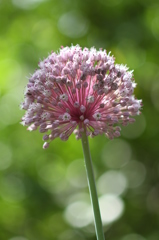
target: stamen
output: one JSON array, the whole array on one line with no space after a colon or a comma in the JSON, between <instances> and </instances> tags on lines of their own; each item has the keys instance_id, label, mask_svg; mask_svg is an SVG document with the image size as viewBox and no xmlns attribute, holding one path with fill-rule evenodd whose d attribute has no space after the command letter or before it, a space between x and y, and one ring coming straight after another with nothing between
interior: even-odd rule
<instances>
[{"instance_id":1,"label":"stamen","mask_svg":"<svg viewBox=\"0 0 159 240\"><path fill-rule=\"evenodd\" d=\"M60 100L64 101L68 101L68 95L66 94L61 94L60 96Z\"/></svg>"},{"instance_id":2,"label":"stamen","mask_svg":"<svg viewBox=\"0 0 159 240\"><path fill-rule=\"evenodd\" d=\"M93 103L94 101L94 96L89 96L85 99L89 102L87 103Z\"/></svg>"},{"instance_id":3,"label":"stamen","mask_svg":"<svg viewBox=\"0 0 159 240\"><path fill-rule=\"evenodd\" d=\"M63 121L69 121L71 119L71 115L70 114L66 112L66 114L65 112L63 116L62 117Z\"/></svg>"},{"instance_id":4,"label":"stamen","mask_svg":"<svg viewBox=\"0 0 159 240\"><path fill-rule=\"evenodd\" d=\"M98 112L93 115L93 116L95 120L100 120L101 118L101 113Z\"/></svg>"}]
</instances>

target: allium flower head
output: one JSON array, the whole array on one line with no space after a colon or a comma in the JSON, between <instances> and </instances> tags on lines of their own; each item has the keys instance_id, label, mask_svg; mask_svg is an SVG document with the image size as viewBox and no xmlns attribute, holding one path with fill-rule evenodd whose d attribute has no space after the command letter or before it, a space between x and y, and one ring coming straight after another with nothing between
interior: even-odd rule
<instances>
[{"instance_id":1,"label":"allium flower head","mask_svg":"<svg viewBox=\"0 0 159 240\"><path fill-rule=\"evenodd\" d=\"M90 49L86 48L82 49L79 45L70 47L61 48L58 53L52 53L48 57L39 63L39 69L30 77L29 82L26 88L25 99L21 107L27 111L22 118L22 124L27 126L30 131L35 130L39 127L40 133L48 133L43 136L44 143L43 148L47 148L52 140L59 137L64 141L68 139L73 131L79 140L83 131L86 131L87 135L92 137L103 133L110 139L120 136L120 128L117 124L126 125L135 121L132 116L140 114L141 100L136 100L133 95L134 89L136 85L133 79L133 71L129 71L127 67L123 65L115 64L114 57L109 54L104 50L100 49L98 52L95 48Z\"/></svg>"}]
</instances>

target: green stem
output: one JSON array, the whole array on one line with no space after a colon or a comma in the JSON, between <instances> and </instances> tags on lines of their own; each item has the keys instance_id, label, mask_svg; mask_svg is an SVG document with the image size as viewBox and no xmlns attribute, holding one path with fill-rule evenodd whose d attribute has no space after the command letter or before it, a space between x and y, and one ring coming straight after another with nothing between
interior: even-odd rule
<instances>
[{"instance_id":1,"label":"green stem","mask_svg":"<svg viewBox=\"0 0 159 240\"><path fill-rule=\"evenodd\" d=\"M88 183L90 195L91 200L93 208L94 213L95 227L96 234L97 238L97 240L105 240L103 230L101 217L100 212L98 199L96 187L95 180L94 176L92 163L89 146L88 139L87 135L86 137L86 132L83 132L82 135L82 144L85 161L87 176Z\"/></svg>"}]
</instances>

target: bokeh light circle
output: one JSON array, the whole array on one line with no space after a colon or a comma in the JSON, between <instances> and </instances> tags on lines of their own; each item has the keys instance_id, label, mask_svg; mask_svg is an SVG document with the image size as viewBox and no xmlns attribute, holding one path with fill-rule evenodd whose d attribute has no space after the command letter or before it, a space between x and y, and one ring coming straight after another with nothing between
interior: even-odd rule
<instances>
[{"instance_id":1,"label":"bokeh light circle","mask_svg":"<svg viewBox=\"0 0 159 240\"><path fill-rule=\"evenodd\" d=\"M133 161L128 162L122 169L123 174L125 175L128 181L128 184L129 188L135 188L141 185L145 179L146 175L146 169L143 163L140 162L135 160L131 160Z\"/></svg>"},{"instance_id":2,"label":"bokeh light circle","mask_svg":"<svg viewBox=\"0 0 159 240\"><path fill-rule=\"evenodd\" d=\"M130 145L125 141L120 139L115 139L113 140L108 142L105 146L102 152L102 157L103 163L110 168L119 168L125 165L130 160L132 152L131 149Z\"/></svg>"},{"instance_id":3,"label":"bokeh light circle","mask_svg":"<svg viewBox=\"0 0 159 240\"><path fill-rule=\"evenodd\" d=\"M86 226L92 222L93 220L93 214L92 210L91 205L85 202L81 201L77 201L77 202L72 203L69 205L67 207L65 211L64 216L67 222L71 225L75 227L81 228Z\"/></svg>"},{"instance_id":4,"label":"bokeh light circle","mask_svg":"<svg viewBox=\"0 0 159 240\"><path fill-rule=\"evenodd\" d=\"M146 122L145 118L143 114L142 114L138 117L136 117L136 122L132 124L127 125L129 126L124 126L122 129L122 136L123 136L129 139L134 139L140 137L143 133L146 127Z\"/></svg>"},{"instance_id":5,"label":"bokeh light circle","mask_svg":"<svg viewBox=\"0 0 159 240\"><path fill-rule=\"evenodd\" d=\"M118 219L122 214L124 210L124 203L121 198L112 194L105 194L99 198L99 202L101 213L102 220L103 224L108 224Z\"/></svg>"},{"instance_id":6,"label":"bokeh light circle","mask_svg":"<svg viewBox=\"0 0 159 240\"><path fill-rule=\"evenodd\" d=\"M86 173L84 165L84 160L82 159L78 159L80 160L76 160L72 162L71 162L67 169L66 175L69 182L72 186L80 188L87 187L87 182Z\"/></svg>"},{"instance_id":7,"label":"bokeh light circle","mask_svg":"<svg viewBox=\"0 0 159 240\"><path fill-rule=\"evenodd\" d=\"M100 177L97 182L97 187L98 191L100 194L104 194L108 193L116 195L121 195L127 188L127 180L125 176L119 171L115 171L111 170L106 172L102 175Z\"/></svg>"},{"instance_id":8,"label":"bokeh light circle","mask_svg":"<svg viewBox=\"0 0 159 240\"><path fill-rule=\"evenodd\" d=\"M121 240L147 240L145 238L138 234L132 233L133 234L129 234L123 237Z\"/></svg>"},{"instance_id":9,"label":"bokeh light circle","mask_svg":"<svg viewBox=\"0 0 159 240\"><path fill-rule=\"evenodd\" d=\"M71 11L66 13L61 16L58 22L58 27L60 32L65 35L72 38L78 38L83 36L87 33L89 25L89 23L87 19L79 12L73 11Z\"/></svg>"}]
</instances>

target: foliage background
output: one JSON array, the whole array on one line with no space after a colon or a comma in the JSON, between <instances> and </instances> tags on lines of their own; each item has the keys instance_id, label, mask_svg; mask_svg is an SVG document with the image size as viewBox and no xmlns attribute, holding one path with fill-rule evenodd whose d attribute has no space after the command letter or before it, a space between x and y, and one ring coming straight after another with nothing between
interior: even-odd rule
<instances>
[{"instance_id":1,"label":"foliage background","mask_svg":"<svg viewBox=\"0 0 159 240\"><path fill-rule=\"evenodd\" d=\"M66 143L56 139L47 151L42 149L42 135L38 131L31 133L19 124L21 116L25 113L19 110L19 105L23 100L23 94L28 77L35 69L39 60L47 56L52 50L56 51L63 45L79 44L83 47L105 48L115 56L117 62L127 64L134 72L135 79L138 85L135 94L138 99L143 99L143 110L141 115L136 118L136 123L124 128L120 138L109 142L103 135L90 140L90 144L101 205L106 239L115 240L159 240L159 161L159 57L159 4L158 0L77 0L0 0L0 240L50 240L54 239L61 240L82 240L86 239L95 240L94 229L90 212L90 204L84 168L82 150L80 141L75 141L74 135Z\"/></svg>"}]
</instances>

